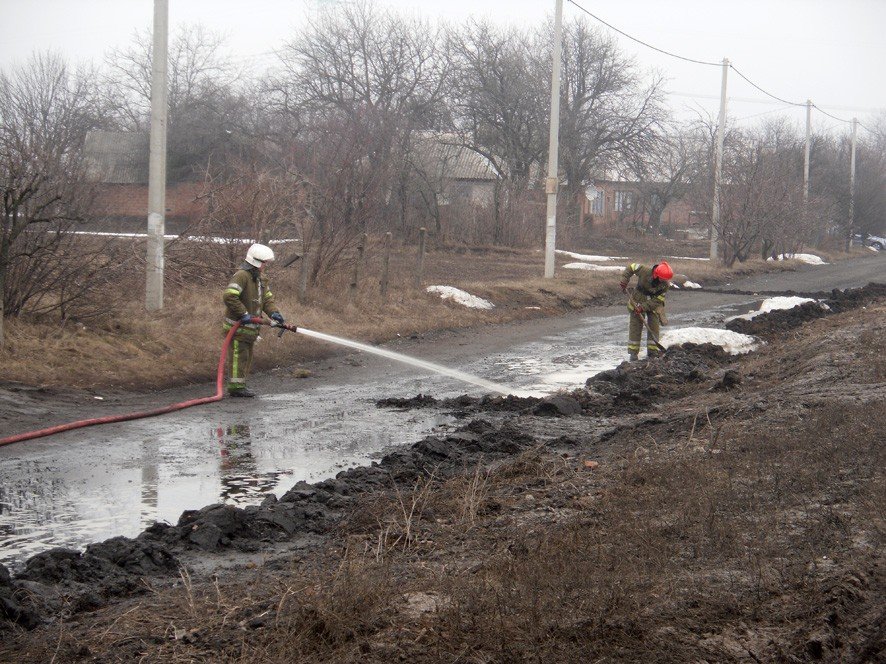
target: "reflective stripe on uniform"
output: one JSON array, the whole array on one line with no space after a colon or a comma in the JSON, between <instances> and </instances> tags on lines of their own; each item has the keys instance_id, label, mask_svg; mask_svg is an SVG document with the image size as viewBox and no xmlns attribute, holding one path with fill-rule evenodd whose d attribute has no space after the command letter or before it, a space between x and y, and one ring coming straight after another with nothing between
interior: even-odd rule
<instances>
[{"instance_id":1,"label":"reflective stripe on uniform","mask_svg":"<svg viewBox=\"0 0 886 664\"><path fill-rule=\"evenodd\" d=\"M238 377L239 371L239 342L234 339L233 346L232 365L230 382L243 382L243 379Z\"/></svg>"},{"instance_id":2,"label":"reflective stripe on uniform","mask_svg":"<svg viewBox=\"0 0 886 664\"><path fill-rule=\"evenodd\" d=\"M640 349L640 344L629 343L627 347L629 351L639 351Z\"/></svg>"},{"instance_id":3,"label":"reflective stripe on uniform","mask_svg":"<svg viewBox=\"0 0 886 664\"><path fill-rule=\"evenodd\" d=\"M640 268L640 264L634 263L633 262L630 266L631 270L635 272Z\"/></svg>"},{"instance_id":4,"label":"reflective stripe on uniform","mask_svg":"<svg viewBox=\"0 0 886 664\"><path fill-rule=\"evenodd\" d=\"M233 291L237 293L237 294L241 293L243 289L240 285L235 282L231 282L233 283L229 283L227 287L227 291Z\"/></svg>"},{"instance_id":5,"label":"reflective stripe on uniform","mask_svg":"<svg viewBox=\"0 0 886 664\"><path fill-rule=\"evenodd\" d=\"M260 327L260 325L251 323L241 323L239 330L255 330L257 331ZM226 317L224 327L226 331L230 329L237 321L231 319Z\"/></svg>"},{"instance_id":6,"label":"reflective stripe on uniform","mask_svg":"<svg viewBox=\"0 0 886 664\"><path fill-rule=\"evenodd\" d=\"M264 300L267 300L268 298L273 297L273 295L271 291L268 291L264 296Z\"/></svg>"}]
</instances>

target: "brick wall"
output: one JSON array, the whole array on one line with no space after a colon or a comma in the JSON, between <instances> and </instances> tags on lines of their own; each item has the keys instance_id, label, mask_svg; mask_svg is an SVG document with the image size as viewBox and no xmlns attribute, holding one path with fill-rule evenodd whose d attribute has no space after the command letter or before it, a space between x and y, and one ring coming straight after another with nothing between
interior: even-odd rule
<instances>
[{"instance_id":1,"label":"brick wall","mask_svg":"<svg viewBox=\"0 0 886 664\"><path fill-rule=\"evenodd\" d=\"M110 184L105 183L97 185L94 215L99 218L107 218L117 220L146 220L148 211L148 186L141 184ZM192 223L201 217L204 210L204 202L196 199L203 190L203 184L188 182L168 185L166 195L166 220Z\"/></svg>"}]
</instances>

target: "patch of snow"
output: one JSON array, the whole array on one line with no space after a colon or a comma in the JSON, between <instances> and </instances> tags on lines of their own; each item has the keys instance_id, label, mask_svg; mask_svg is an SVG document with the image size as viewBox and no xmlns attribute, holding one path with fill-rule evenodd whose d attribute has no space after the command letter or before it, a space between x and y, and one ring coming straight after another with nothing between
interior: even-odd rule
<instances>
[{"instance_id":1,"label":"patch of snow","mask_svg":"<svg viewBox=\"0 0 886 664\"><path fill-rule=\"evenodd\" d=\"M702 288L702 285L692 281L687 281L683 283L683 287L691 289L698 289Z\"/></svg>"},{"instance_id":2,"label":"patch of snow","mask_svg":"<svg viewBox=\"0 0 886 664\"><path fill-rule=\"evenodd\" d=\"M246 238L232 238L209 236L182 236L171 234L164 234L164 240L173 240L180 239L186 241L205 243L224 244L254 244L258 240ZM124 233L92 231L71 231L69 234L100 237L108 237L128 239L139 239L148 237L148 233ZM267 243L271 245L292 243L299 240L293 239L282 239L280 240L271 240Z\"/></svg>"},{"instance_id":3,"label":"patch of snow","mask_svg":"<svg viewBox=\"0 0 886 664\"><path fill-rule=\"evenodd\" d=\"M748 313L727 318L725 322L738 319L750 320L759 315L773 311L790 309L808 302L815 302L815 299L795 296L779 296L766 299L761 304L758 310L748 312ZM826 307L826 305L821 306Z\"/></svg>"},{"instance_id":4,"label":"patch of snow","mask_svg":"<svg viewBox=\"0 0 886 664\"><path fill-rule=\"evenodd\" d=\"M573 263L565 264L563 267L567 269L576 269L592 271L611 272L621 272L624 270L624 266L600 265L596 265L589 263L578 262L580 263Z\"/></svg>"},{"instance_id":5,"label":"patch of snow","mask_svg":"<svg viewBox=\"0 0 886 664\"><path fill-rule=\"evenodd\" d=\"M680 260L701 261L710 261L710 258L698 257L671 256L666 257L675 260Z\"/></svg>"},{"instance_id":6,"label":"patch of snow","mask_svg":"<svg viewBox=\"0 0 886 664\"><path fill-rule=\"evenodd\" d=\"M426 287L426 292L439 294L442 299L451 299L460 304L469 308L482 309L492 309L495 305L487 300L480 298L455 287L438 285Z\"/></svg>"},{"instance_id":7,"label":"patch of snow","mask_svg":"<svg viewBox=\"0 0 886 664\"><path fill-rule=\"evenodd\" d=\"M587 255L575 253L563 250L555 250L557 254L585 262L603 261L614 260L628 260L628 257L616 257L597 255Z\"/></svg>"},{"instance_id":8,"label":"patch of snow","mask_svg":"<svg viewBox=\"0 0 886 664\"><path fill-rule=\"evenodd\" d=\"M787 259L797 260L804 263L812 265L826 265L828 264L820 257L816 255L803 253L798 253L796 254L781 254L774 260L789 260ZM771 256L768 260L773 260Z\"/></svg>"},{"instance_id":9,"label":"patch of snow","mask_svg":"<svg viewBox=\"0 0 886 664\"><path fill-rule=\"evenodd\" d=\"M663 333L660 339L661 344L666 347L674 346L686 343L694 343L698 344L709 343L720 346L727 352L731 354L742 354L755 350L761 343L756 337L716 328L689 327L667 330Z\"/></svg>"}]
</instances>

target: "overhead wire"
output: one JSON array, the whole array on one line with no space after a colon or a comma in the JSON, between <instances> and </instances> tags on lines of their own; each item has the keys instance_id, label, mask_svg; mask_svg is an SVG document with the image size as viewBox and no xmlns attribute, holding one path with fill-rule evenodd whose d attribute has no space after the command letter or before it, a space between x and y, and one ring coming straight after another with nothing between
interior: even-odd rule
<instances>
[{"instance_id":1,"label":"overhead wire","mask_svg":"<svg viewBox=\"0 0 886 664\"><path fill-rule=\"evenodd\" d=\"M635 42L655 51L674 58L692 63L710 66L722 66L722 63L703 60L683 56L652 45L618 28L591 12L574 0L568 0L568 2L584 13L616 32ZM789 107L805 107L807 102L798 102L785 99L766 90L752 80L730 62L728 65L736 74L750 85L767 96ZM835 120L846 123L853 122L831 114L815 104L810 105L823 114ZM871 129L856 120L857 124L874 133ZM679 97L679 93L673 93Z\"/></svg>"},{"instance_id":2,"label":"overhead wire","mask_svg":"<svg viewBox=\"0 0 886 664\"><path fill-rule=\"evenodd\" d=\"M722 66L722 63L705 61L683 56L673 53L652 45L629 34L612 25L594 14L573 0L567 0L573 5L596 20L622 35L646 47L671 57L690 62L710 66Z\"/></svg>"}]
</instances>

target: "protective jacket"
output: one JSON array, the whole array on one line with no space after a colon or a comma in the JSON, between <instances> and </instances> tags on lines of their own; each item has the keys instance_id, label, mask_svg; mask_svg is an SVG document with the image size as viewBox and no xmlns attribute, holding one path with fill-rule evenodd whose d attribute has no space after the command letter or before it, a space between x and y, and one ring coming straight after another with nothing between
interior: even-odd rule
<instances>
[{"instance_id":1,"label":"protective jacket","mask_svg":"<svg viewBox=\"0 0 886 664\"><path fill-rule=\"evenodd\" d=\"M631 296L628 309L633 310L637 305L646 313L661 313L665 304L665 294L670 287L670 281L654 279L652 273L654 268L636 263L632 263L626 267L622 275L621 283L627 285L632 276L637 275L637 286Z\"/></svg>"},{"instance_id":2,"label":"protective jacket","mask_svg":"<svg viewBox=\"0 0 886 664\"><path fill-rule=\"evenodd\" d=\"M255 316L260 316L262 312L269 316L278 311L267 277L261 274L258 269L253 268L249 269L245 266L237 271L225 289L223 298L226 309L226 329L230 329L232 325L246 313ZM241 325L240 329L253 331L257 337L259 325L250 324Z\"/></svg>"}]
</instances>

